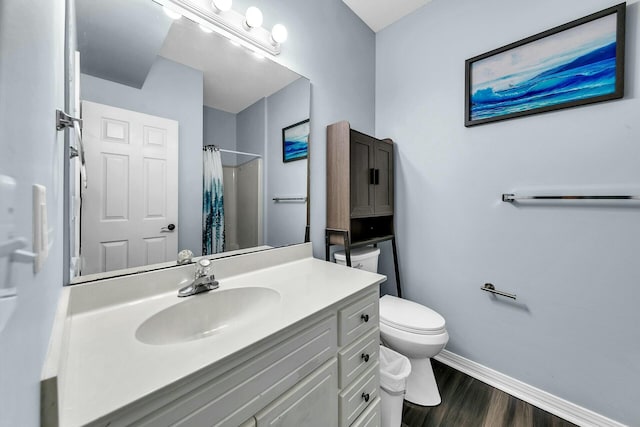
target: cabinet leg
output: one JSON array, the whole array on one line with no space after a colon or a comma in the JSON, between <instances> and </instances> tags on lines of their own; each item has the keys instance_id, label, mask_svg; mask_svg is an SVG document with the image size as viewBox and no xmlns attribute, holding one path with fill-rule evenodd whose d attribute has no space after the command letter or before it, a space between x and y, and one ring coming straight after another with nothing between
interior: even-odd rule
<instances>
[{"instance_id":1,"label":"cabinet leg","mask_svg":"<svg viewBox=\"0 0 640 427\"><path fill-rule=\"evenodd\" d=\"M330 234L328 230L325 230L325 259L328 263L330 260Z\"/></svg>"},{"instance_id":2,"label":"cabinet leg","mask_svg":"<svg viewBox=\"0 0 640 427\"><path fill-rule=\"evenodd\" d=\"M346 265L349 267L353 266L352 265L351 261L350 244L348 241L345 241L345 249Z\"/></svg>"},{"instance_id":3,"label":"cabinet leg","mask_svg":"<svg viewBox=\"0 0 640 427\"><path fill-rule=\"evenodd\" d=\"M397 295L400 298L402 298L401 286L400 277L399 271L398 260L395 235L394 235L391 240L393 252L394 263L395 275L396 279Z\"/></svg>"},{"instance_id":4,"label":"cabinet leg","mask_svg":"<svg viewBox=\"0 0 640 427\"><path fill-rule=\"evenodd\" d=\"M351 259L350 236L348 231L344 231L343 234L343 240L345 251L346 264L349 268L350 267L352 266Z\"/></svg>"}]
</instances>

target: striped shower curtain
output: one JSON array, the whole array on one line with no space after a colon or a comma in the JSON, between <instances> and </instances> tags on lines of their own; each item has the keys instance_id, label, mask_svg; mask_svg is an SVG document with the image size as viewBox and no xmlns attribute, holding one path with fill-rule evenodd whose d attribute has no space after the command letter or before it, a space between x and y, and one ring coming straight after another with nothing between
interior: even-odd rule
<instances>
[{"instance_id":1,"label":"striped shower curtain","mask_svg":"<svg viewBox=\"0 0 640 427\"><path fill-rule=\"evenodd\" d=\"M223 171L220 152L216 147L210 146L204 147L203 166L203 215L202 254L205 255L217 253L224 251L224 214L223 191Z\"/></svg>"}]
</instances>

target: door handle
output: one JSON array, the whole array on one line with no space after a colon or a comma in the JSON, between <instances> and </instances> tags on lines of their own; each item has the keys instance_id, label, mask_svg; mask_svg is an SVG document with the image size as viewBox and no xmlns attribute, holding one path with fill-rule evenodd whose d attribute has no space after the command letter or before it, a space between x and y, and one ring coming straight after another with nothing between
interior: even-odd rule
<instances>
[{"instance_id":1,"label":"door handle","mask_svg":"<svg viewBox=\"0 0 640 427\"><path fill-rule=\"evenodd\" d=\"M369 184L375 184L375 169L371 168L369 170Z\"/></svg>"},{"instance_id":2,"label":"door handle","mask_svg":"<svg viewBox=\"0 0 640 427\"><path fill-rule=\"evenodd\" d=\"M161 232L173 232L175 230L176 226L173 224L168 224L170 225L161 228Z\"/></svg>"},{"instance_id":3,"label":"door handle","mask_svg":"<svg viewBox=\"0 0 640 427\"><path fill-rule=\"evenodd\" d=\"M379 169L374 169L374 185L378 185L379 183Z\"/></svg>"}]
</instances>

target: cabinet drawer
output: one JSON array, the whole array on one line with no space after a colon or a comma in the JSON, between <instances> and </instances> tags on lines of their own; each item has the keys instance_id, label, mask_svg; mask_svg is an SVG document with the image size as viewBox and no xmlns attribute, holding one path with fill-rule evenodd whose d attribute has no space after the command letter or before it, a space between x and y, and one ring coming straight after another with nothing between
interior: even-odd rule
<instances>
[{"instance_id":1,"label":"cabinet drawer","mask_svg":"<svg viewBox=\"0 0 640 427\"><path fill-rule=\"evenodd\" d=\"M379 397L377 397L358 418L350 427L381 427L381 401Z\"/></svg>"},{"instance_id":2,"label":"cabinet drawer","mask_svg":"<svg viewBox=\"0 0 640 427\"><path fill-rule=\"evenodd\" d=\"M379 363L377 362L350 386L339 394L339 408L340 426L345 427L350 426L367 407L378 397L379 377Z\"/></svg>"},{"instance_id":3,"label":"cabinet drawer","mask_svg":"<svg viewBox=\"0 0 640 427\"><path fill-rule=\"evenodd\" d=\"M257 427L320 427L333 426L337 424L337 400L336 396L337 382L337 364L334 358L307 377L279 398L256 415Z\"/></svg>"},{"instance_id":4,"label":"cabinet drawer","mask_svg":"<svg viewBox=\"0 0 640 427\"><path fill-rule=\"evenodd\" d=\"M339 384L340 388L345 387L371 366L377 362L379 358L379 328L375 327L363 337L358 339L353 343L338 353L339 373Z\"/></svg>"},{"instance_id":5,"label":"cabinet drawer","mask_svg":"<svg viewBox=\"0 0 640 427\"><path fill-rule=\"evenodd\" d=\"M373 293L357 301L338 311L338 326L339 330L338 339L338 345L343 346L347 345L354 341L355 339L374 327L378 327L379 321L379 297L377 293Z\"/></svg>"}]
</instances>

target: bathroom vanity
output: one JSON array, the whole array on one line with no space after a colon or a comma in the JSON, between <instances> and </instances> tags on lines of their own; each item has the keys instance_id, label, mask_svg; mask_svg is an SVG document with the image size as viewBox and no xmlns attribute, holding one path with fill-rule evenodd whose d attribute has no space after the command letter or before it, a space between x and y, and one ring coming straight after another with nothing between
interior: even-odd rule
<instances>
[{"instance_id":1,"label":"bathroom vanity","mask_svg":"<svg viewBox=\"0 0 640 427\"><path fill-rule=\"evenodd\" d=\"M211 264L220 284L220 289L184 298L177 298L177 290L193 278L194 264L92 282L65 288L62 292L42 381L42 424L46 426L169 425L192 426L379 426L378 305L378 286L385 276L348 268L312 258L311 244L303 244L214 260Z\"/></svg>"}]
</instances>

